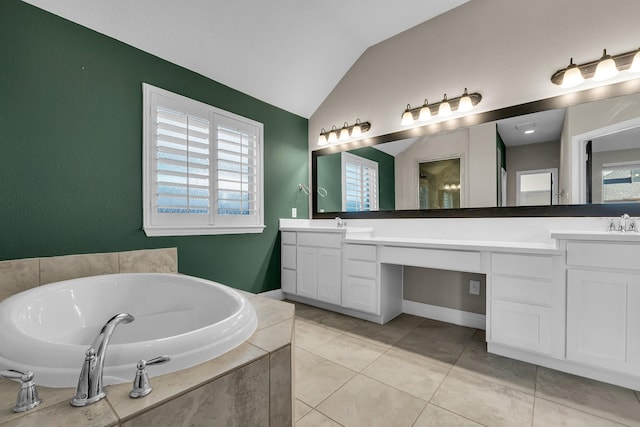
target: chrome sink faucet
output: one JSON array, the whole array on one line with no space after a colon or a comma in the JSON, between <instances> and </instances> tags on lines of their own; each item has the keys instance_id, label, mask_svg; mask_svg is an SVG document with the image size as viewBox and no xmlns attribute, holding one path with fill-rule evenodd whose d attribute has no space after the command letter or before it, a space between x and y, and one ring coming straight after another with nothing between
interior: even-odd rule
<instances>
[{"instance_id":1,"label":"chrome sink faucet","mask_svg":"<svg viewBox=\"0 0 640 427\"><path fill-rule=\"evenodd\" d=\"M346 227L346 220L343 219L339 217L335 217L335 220L338 228Z\"/></svg>"},{"instance_id":2,"label":"chrome sink faucet","mask_svg":"<svg viewBox=\"0 0 640 427\"><path fill-rule=\"evenodd\" d=\"M103 385L103 372L106 353L111 337L116 327L121 323L129 323L135 320L134 316L126 313L121 313L114 316L105 323L100 332L89 349L85 352L85 360L82 367L77 387L76 394L70 402L72 406L81 407L92 404L100 400L106 396Z\"/></svg>"}]
</instances>

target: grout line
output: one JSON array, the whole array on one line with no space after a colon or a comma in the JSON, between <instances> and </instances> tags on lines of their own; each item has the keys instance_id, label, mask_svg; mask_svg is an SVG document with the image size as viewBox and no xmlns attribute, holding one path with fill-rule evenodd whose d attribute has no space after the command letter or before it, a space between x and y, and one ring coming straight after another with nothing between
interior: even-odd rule
<instances>
[{"instance_id":1,"label":"grout line","mask_svg":"<svg viewBox=\"0 0 640 427\"><path fill-rule=\"evenodd\" d=\"M428 403L443 410L470 421L484 427L487 427L487 425L478 421L456 412L432 402Z\"/></svg>"}]
</instances>

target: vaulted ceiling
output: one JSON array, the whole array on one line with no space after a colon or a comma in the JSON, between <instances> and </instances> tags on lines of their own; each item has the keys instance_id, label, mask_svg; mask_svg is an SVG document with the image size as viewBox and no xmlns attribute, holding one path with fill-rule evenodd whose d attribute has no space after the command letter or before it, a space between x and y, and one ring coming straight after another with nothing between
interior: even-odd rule
<instances>
[{"instance_id":1,"label":"vaulted ceiling","mask_svg":"<svg viewBox=\"0 0 640 427\"><path fill-rule=\"evenodd\" d=\"M367 48L464 3L470 0L318 0L307 1L295 0L68 0L23 0L31 4L198 73L271 104L304 117L309 118L349 69Z\"/></svg>"}]
</instances>

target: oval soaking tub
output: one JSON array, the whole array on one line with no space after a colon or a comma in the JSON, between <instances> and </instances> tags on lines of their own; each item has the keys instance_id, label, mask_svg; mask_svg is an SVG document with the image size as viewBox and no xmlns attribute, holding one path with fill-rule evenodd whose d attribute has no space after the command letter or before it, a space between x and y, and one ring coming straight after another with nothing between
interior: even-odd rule
<instances>
[{"instance_id":1,"label":"oval soaking tub","mask_svg":"<svg viewBox=\"0 0 640 427\"><path fill-rule=\"evenodd\" d=\"M115 314L124 312L135 316L134 322L119 325L113 334L105 356L104 384L112 384L134 381L137 360L170 354L172 361L148 369L150 377L194 366L216 357L238 346L253 334L257 325L255 310L246 297L226 286L211 281L178 274L144 273L132 273L97 276L68 280L45 285L11 296L0 303L0 369L32 370L37 384L52 387L76 387L85 353L105 323Z\"/></svg>"}]
</instances>

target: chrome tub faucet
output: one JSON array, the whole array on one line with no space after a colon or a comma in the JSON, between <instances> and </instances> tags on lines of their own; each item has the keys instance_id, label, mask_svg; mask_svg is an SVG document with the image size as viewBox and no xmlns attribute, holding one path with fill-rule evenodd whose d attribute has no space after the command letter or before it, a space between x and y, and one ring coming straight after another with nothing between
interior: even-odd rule
<instances>
[{"instance_id":1,"label":"chrome tub faucet","mask_svg":"<svg viewBox=\"0 0 640 427\"><path fill-rule=\"evenodd\" d=\"M92 404L100 400L106 396L103 385L103 372L106 353L111 337L116 327L121 323L129 323L136 319L128 313L121 313L114 316L105 323L100 332L89 349L85 352L85 360L82 367L77 386L76 394L70 402L72 406L80 407Z\"/></svg>"}]
</instances>

